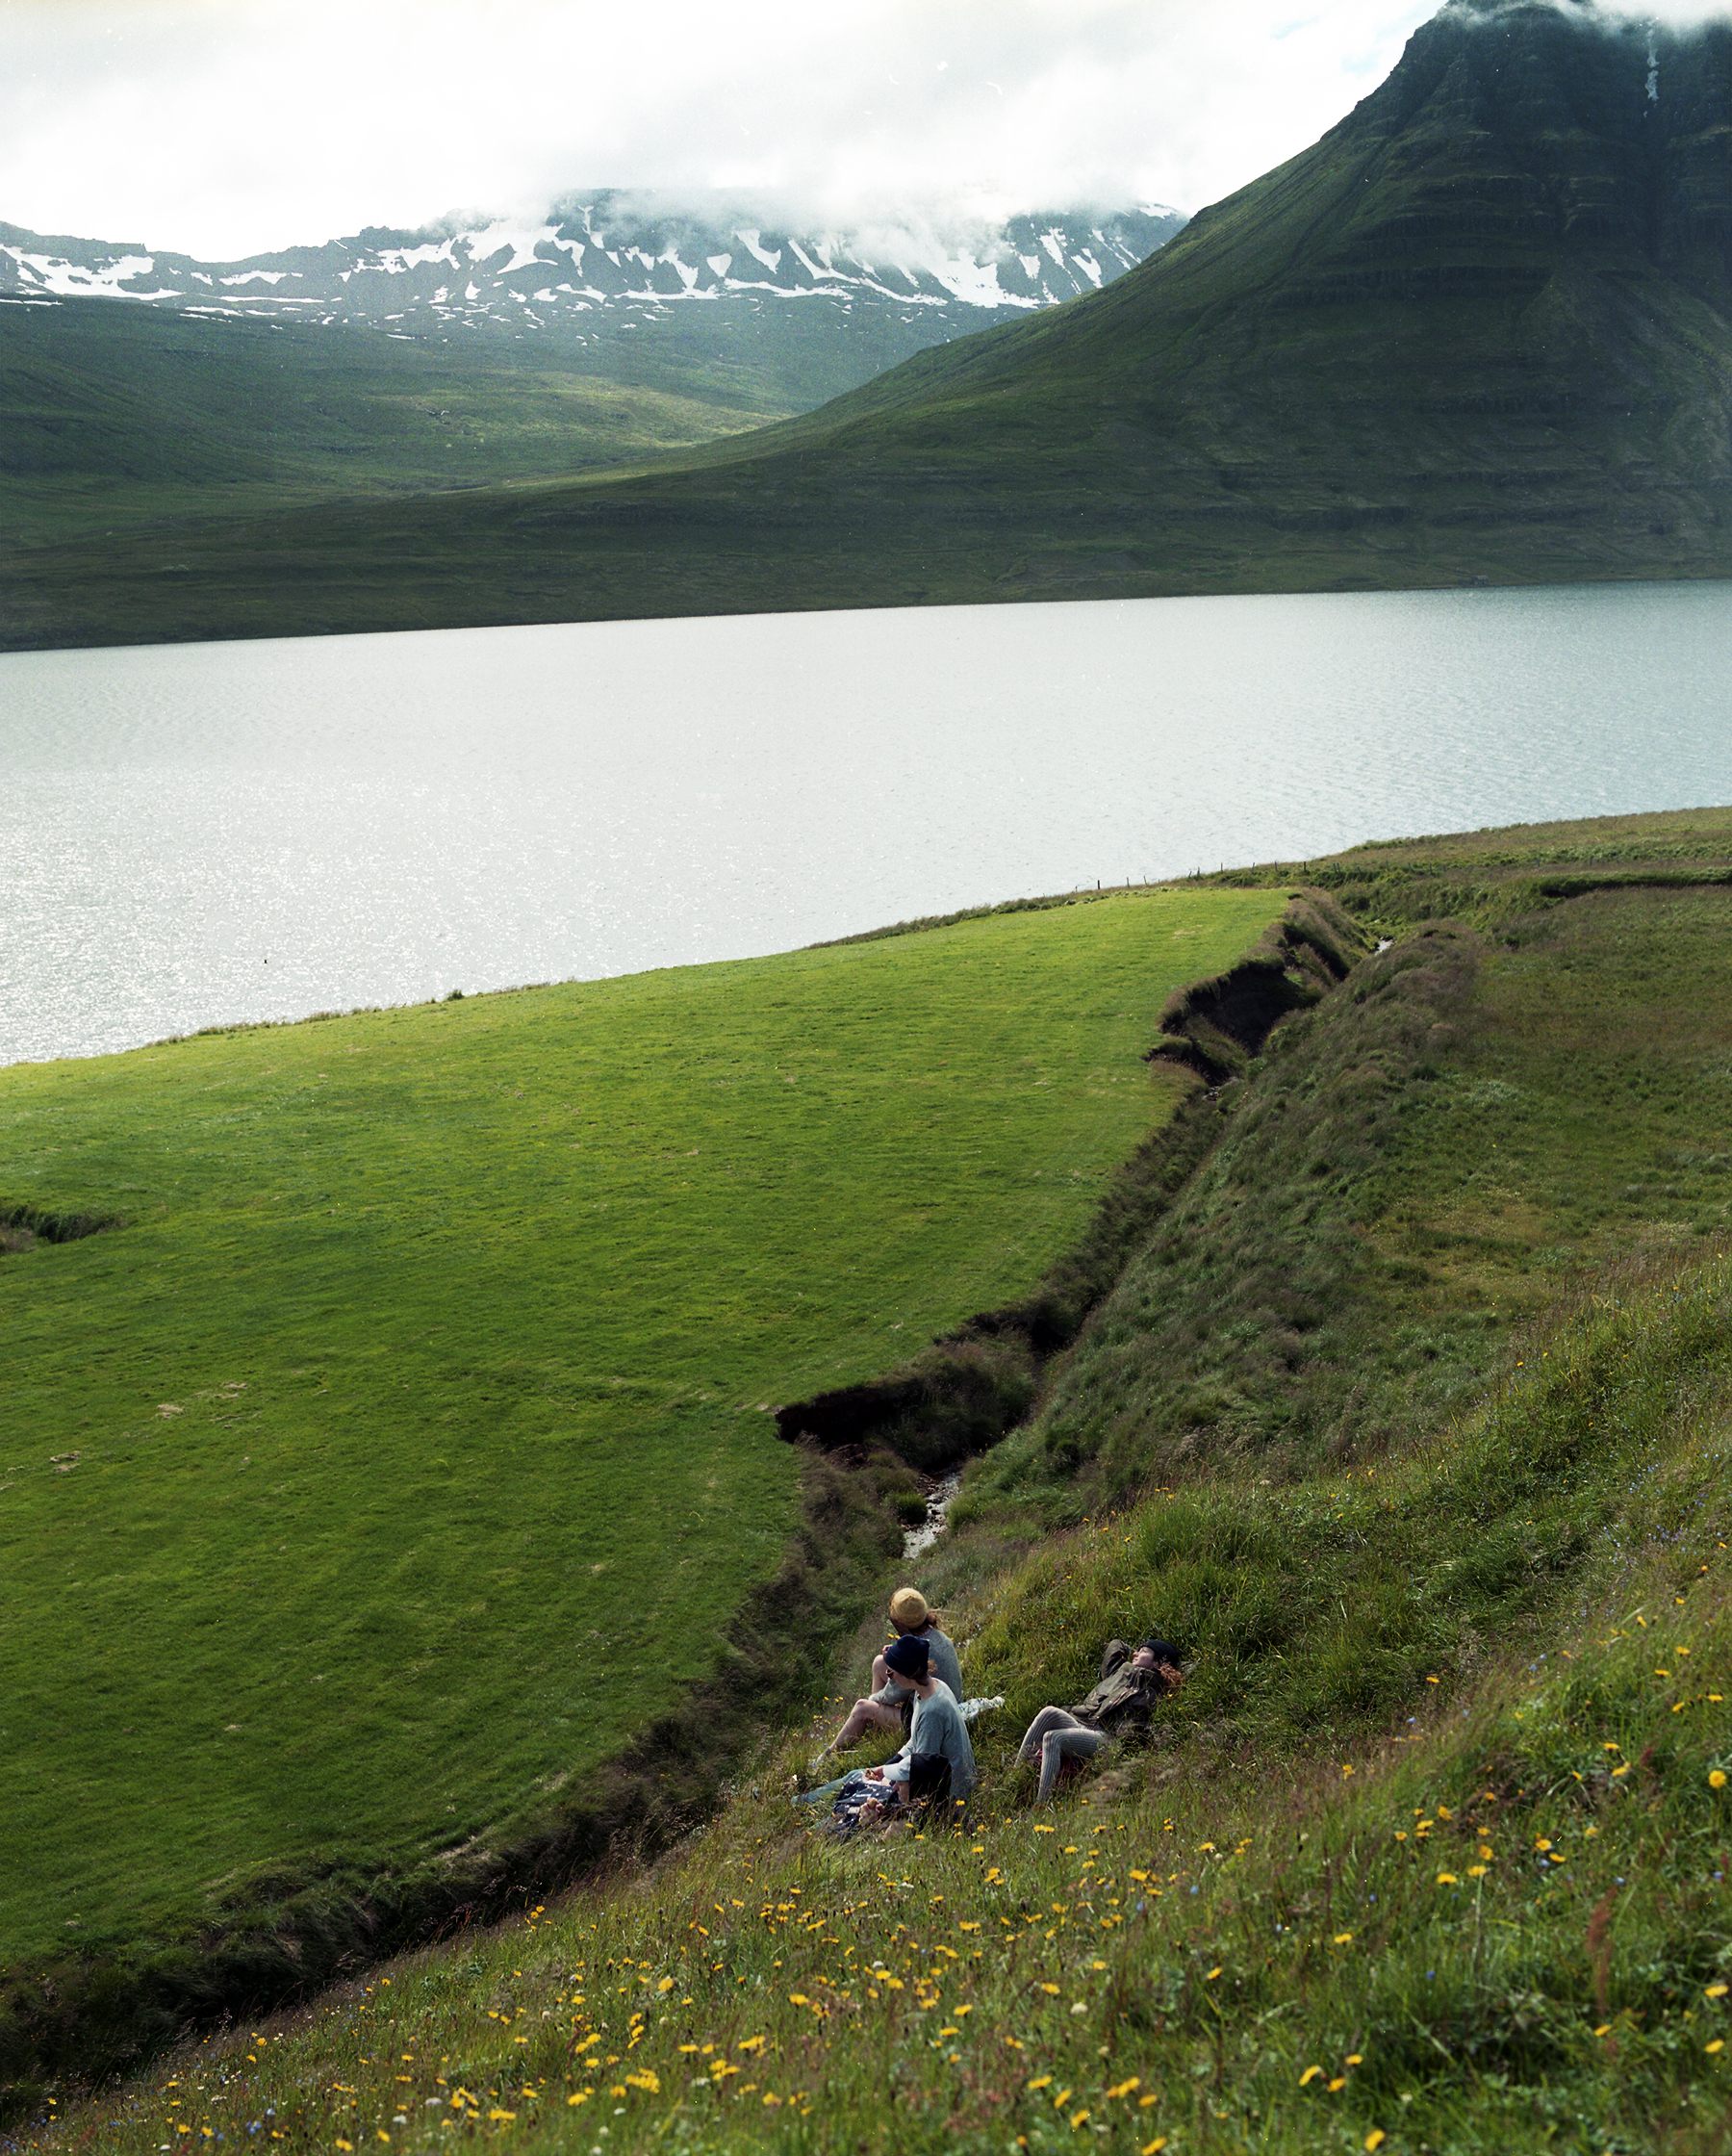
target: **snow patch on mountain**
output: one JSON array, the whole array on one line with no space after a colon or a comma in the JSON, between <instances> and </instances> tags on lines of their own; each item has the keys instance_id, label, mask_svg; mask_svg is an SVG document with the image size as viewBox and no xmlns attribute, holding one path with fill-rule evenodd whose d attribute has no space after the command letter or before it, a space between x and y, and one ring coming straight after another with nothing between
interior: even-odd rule
<instances>
[{"instance_id":1,"label":"snow patch on mountain","mask_svg":"<svg viewBox=\"0 0 1732 2156\"><path fill-rule=\"evenodd\" d=\"M772 335L775 312L796 306L801 323L828 315L836 337L871 341L874 369L923 346L1091 292L1135 265L1180 228L1184 218L1159 205L1014 218L965 235L938 232L917 215L866 232L781 229L719 198L698 205L606 192L556 203L542 219L469 218L416 231L369 229L347 239L221 265L97 240L50 239L0 222L0 298L115 297L167 307L382 328L392 335L447 339L458 332L548 339L591 352L615 334L678 324L751 322L752 337Z\"/></svg>"}]
</instances>

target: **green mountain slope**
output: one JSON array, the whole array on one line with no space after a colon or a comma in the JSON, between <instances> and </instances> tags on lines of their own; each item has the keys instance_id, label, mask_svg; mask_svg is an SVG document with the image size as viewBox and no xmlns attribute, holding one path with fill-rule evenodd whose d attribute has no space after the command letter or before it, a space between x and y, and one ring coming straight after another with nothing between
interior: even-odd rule
<instances>
[{"instance_id":1,"label":"green mountain slope","mask_svg":"<svg viewBox=\"0 0 1732 2156\"><path fill-rule=\"evenodd\" d=\"M1732 427L1724 372L1732 343L1732 27L1650 35L1581 5L1452 3L1418 33L1388 81L1310 150L1198 218L1157 257L1096 295L919 357L817 413L643 475L515 494L301 513L242 533L207 526L175 536L188 581L166 609L146 547L39 551L13 565L0 632L14 643L144 633L146 592L157 602L151 634L206 634L1008 598L1727 574Z\"/></svg>"},{"instance_id":2,"label":"green mountain slope","mask_svg":"<svg viewBox=\"0 0 1732 2156\"><path fill-rule=\"evenodd\" d=\"M586 472L760 425L795 408L743 367L666 358L635 372L626 354L609 374L567 351L549 350L531 365L497 347L458 351L346 328L216 319L92 297L51 305L0 300L0 548L10 552L52 539L233 508L255 514L342 497L427 492Z\"/></svg>"}]
</instances>

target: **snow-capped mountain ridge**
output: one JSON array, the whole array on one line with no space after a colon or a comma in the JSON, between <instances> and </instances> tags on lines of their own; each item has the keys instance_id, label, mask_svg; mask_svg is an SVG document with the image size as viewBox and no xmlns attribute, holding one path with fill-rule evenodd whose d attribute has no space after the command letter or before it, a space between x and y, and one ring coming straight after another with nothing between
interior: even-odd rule
<instances>
[{"instance_id":1,"label":"snow-capped mountain ridge","mask_svg":"<svg viewBox=\"0 0 1732 2156\"><path fill-rule=\"evenodd\" d=\"M894 313L911 329L923 316L921 343L1094 290L1153 251L1183 223L1177 213L1155 206L1013 218L964 244L917 229L873 236L780 229L720 205L698 211L607 192L559 203L538 223L491 218L405 232L373 228L343 241L216 265L141 247L40 236L0 223L0 295L26 299L102 296L197 311L372 323L402 335L446 332L458 326L568 334L587 344L612 315L615 326L686 303L811 301Z\"/></svg>"}]
</instances>

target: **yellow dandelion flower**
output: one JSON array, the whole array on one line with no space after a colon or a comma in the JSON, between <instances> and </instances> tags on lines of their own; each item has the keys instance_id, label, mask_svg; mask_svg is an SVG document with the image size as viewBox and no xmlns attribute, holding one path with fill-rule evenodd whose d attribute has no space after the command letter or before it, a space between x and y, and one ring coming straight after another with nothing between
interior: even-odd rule
<instances>
[{"instance_id":1,"label":"yellow dandelion flower","mask_svg":"<svg viewBox=\"0 0 1732 2156\"><path fill-rule=\"evenodd\" d=\"M1717 1998L1726 1995L1728 1989L1727 1983L1721 1982L1706 1988L1705 1996L1712 1998Z\"/></svg>"},{"instance_id":2,"label":"yellow dandelion flower","mask_svg":"<svg viewBox=\"0 0 1732 2156\"><path fill-rule=\"evenodd\" d=\"M1708 1779L1710 1786L1718 1790L1725 1786L1727 1782L1727 1775L1723 1770L1717 1768L1710 1771Z\"/></svg>"},{"instance_id":3,"label":"yellow dandelion flower","mask_svg":"<svg viewBox=\"0 0 1732 2156\"><path fill-rule=\"evenodd\" d=\"M1308 2086L1312 2080L1321 2076L1325 2070L1319 2066L1313 2065L1304 2069L1299 2079L1299 2084L1302 2088Z\"/></svg>"},{"instance_id":4,"label":"yellow dandelion flower","mask_svg":"<svg viewBox=\"0 0 1732 2156\"><path fill-rule=\"evenodd\" d=\"M1482 1878L1487 1875L1488 1867L1484 1864L1475 1864L1468 1867L1466 1875L1471 1878Z\"/></svg>"},{"instance_id":5,"label":"yellow dandelion flower","mask_svg":"<svg viewBox=\"0 0 1732 2156\"><path fill-rule=\"evenodd\" d=\"M1352 1942L1354 1936L1351 1932L1343 1932L1334 1936L1333 1943L1337 1945L1344 1945Z\"/></svg>"},{"instance_id":6,"label":"yellow dandelion flower","mask_svg":"<svg viewBox=\"0 0 1732 2156\"><path fill-rule=\"evenodd\" d=\"M1365 2150L1373 2156L1387 2139L1386 2133L1381 2129L1373 2128L1366 2136L1363 2145Z\"/></svg>"},{"instance_id":7,"label":"yellow dandelion flower","mask_svg":"<svg viewBox=\"0 0 1732 2156\"><path fill-rule=\"evenodd\" d=\"M1108 2099L1121 2099L1135 2090L1140 2086L1140 2076L1132 2076L1126 2080L1108 2089L1106 2093Z\"/></svg>"},{"instance_id":8,"label":"yellow dandelion flower","mask_svg":"<svg viewBox=\"0 0 1732 2156\"><path fill-rule=\"evenodd\" d=\"M1033 1830L1035 1833L1050 1834L1056 1833L1056 1829L1049 1825L1043 1824L1036 1824Z\"/></svg>"},{"instance_id":9,"label":"yellow dandelion flower","mask_svg":"<svg viewBox=\"0 0 1732 2156\"><path fill-rule=\"evenodd\" d=\"M1723 2047L1723 2040L1717 2039L1707 2044L1704 2049L1709 2055L1718 2054Z\"/></svg>"},{"instance_id":10,"label":"yellow dandelion flower","mask_svg":"<svg viewBox=\"0 0 1732 2156\"><path fill-rule=\"evenodd\" d=\"M1059 1986L1050 1982L1043 1982L1040 1987L1041 1990L1048 1994L1056 1996L1059 1995Z\"/></svg>"},{"instance_id":11,"label":"yellow dandelion flower","mask_svg":"<svg viewBox=\"0 0 1732 2156\"><path fill-rule=\"evenodd\" d=\"M1054 2077L1049 2074L1030 2081L1025 2085L1030 2092L1034 2092L1050 2087Z\"/></svg>"},{"instance_id":12,"label":"yellow dandelion flower","mask_svg":"<svg viewBox=\"0 0 1732 2156\"><path fill-rule=\"evenodd\" d=\"M1356 2066L1363 2063L1363 2055L1357 2054L1352 2054L1347 2057L1345 2064L1350 2066Z\"/></svg>"},{"instance_id":13,"label":"yellow dandelion flower","mask_svg":"<svg viewBox=\"0 0 1732 2156\"><path fill-rule=\"evenodd\" d=\"M1070 2125L1073 2132L1080 2130L1090 2116L1089 2111L1085 2108L1073 2115L1070 2120Z\"/></svg>"},{"instance_id":14,"label":"yellow dandelion flower","mask_svg":"<svg viewBox=\"0 0 1732 2156\"><path fill-rule=\"evenodd\" d=\"M1337 2092L1346 2086L1346 2076L1337 2076L1329 2081L1327 2085L1329 2092Z\"/></svg>"},{"instance_id":15,"label":"yellow dandelion flower","mask_svg":"<svg viewBox=\"0 0 1732 2156\"><path fill-rule=\"evenodd\" d=\"M1212 1982L1223 1974L1223 1965L1217 1965L1206 1974L1205 1982Z\"/></svg>"},{"instance_id":16,"label":"yellow dandelion flower","mask_svg":"<svg viewBox=\"0 0 1732 2156\"><path fill-rule=\"evenodd\" d=\"M1460 1883L1455 1874L1447 1872L1440 1872L1437 1877L1437 1884L1441 1885L1448 1885L1453 1886Z\"/></svg>"},{"instance_id":17,"label":"yellow dandelion flower","mask_svg":"<svg viewBox=\"0 0 1732 2156\"><path fill-rule=\"evenodd\" d=\"M1141 2146L1138 2156L1157 2156L1168 2146L1167 2137L1159 2137Z\"/></svg>"}]
</instances>

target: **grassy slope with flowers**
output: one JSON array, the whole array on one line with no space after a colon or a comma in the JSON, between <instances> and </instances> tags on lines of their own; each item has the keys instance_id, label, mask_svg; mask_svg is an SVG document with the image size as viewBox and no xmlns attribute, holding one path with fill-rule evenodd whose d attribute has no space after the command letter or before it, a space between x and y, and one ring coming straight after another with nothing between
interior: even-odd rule
<instances>
[{"instance_id":1,"label":"grassy slope with flowers","mask_svg":"<svg viewBox=\"0 0 1732 2156\"><path fill-rule=\"evenodd\" d=\"M583 2150L879 2147L925 2149L1319 2149L1713 2148L1727 2101L1731 1717L1723 1694L1732 1640L1723 1554L1732 1276L1719 1261L1675 1282L1620 1281L1617 1308L1590 1306L1553 1334L1546 1374L1510 1387L1448 1442L1387 1473L1385 1496L1345 1479L1265 1504L1259 1527L1320 1540L1324 1562L1360 1545L1387 1501L1441 1505L1490 1481L1562 1479L1569 1439L1617 1426L1605 1465L1623 1489L1580 1581L1587 1609L1481 1662L1465 1681L1446 1658L1398 1732L1364 1727L1328 1757L1245 1746L1177 1703L1154 1759L1125 1760L1039 1819L1007 1758L1010 1716L982 1744L989 1784L968 1834L828 1848L801 1832L769 1776L655 1876L575 1896L500 1932L416 1957L304 2015L194 2048L125 2097L19 2136L25 2147L154 2152L250 2141L321 2152L486 2146ZM1058 1574L1082 1612L1107 1616L1141 1587L1163 1500L1139 1516L1077 1528L1003 1586L991 1618L998 1632ZM1201 1502L1225 1551L1241 1510L1227 1491ZM1457 1548L1469 1559L1478 1537L1462 1508Z\"/></svg>"},{"instance_id":2,"label":"grassy slope with flowers","mask_svg":"<svg viewBox=\"0 0 1732 2156\"><path fill-rule=\"evenodd\" d=\"M190 2049L146 2084L18 2136L30 2147L138 2152L256 2139L317 2151L490 2144L609 2155L639 2148L1172 2149L1720 2149L1732 1964L1732 1605L1726 1595L1732 1397L1732 1271L1720 1235L1731 894L1701 885L1692 886L1545 902L1524 863L1457 865L1490 891L1446 935L1407 934L1382 867L1378 916L1398 939L1252 1070L1226 1136L1188 1195L1192 1267L1148 1252L1082 1340L1035 1420L970 1476L969 1518L925 1575L953 1609L974 1687L1008 1695L978 1733L983 1784L966 1833L832 1847L808 1835L784 1802L813 1732L787 1732L715 1823L653 1873L621 1877L505 1929L412 1959L299 2016ZM1160 1622L1196 1661L1145 1753L1121 1754L1039 1819L1011 1750L1032 1707L1083 1690L1101 1636ZM1316 1310L1276 1309L1267 1279L1234 1301L1253 1201L1284 1279ZM1162 1350L1137 1395L1127 1344L1154 1310L1146 1268L1165 1266ZM1342 1376L1404 1299L1421 1331ZM1201 1374L1180 1385L1167 1361L1187 1351ZM1278 1182L1293 1154L1308 1196Z\"/></svg>"}]
</instances>

